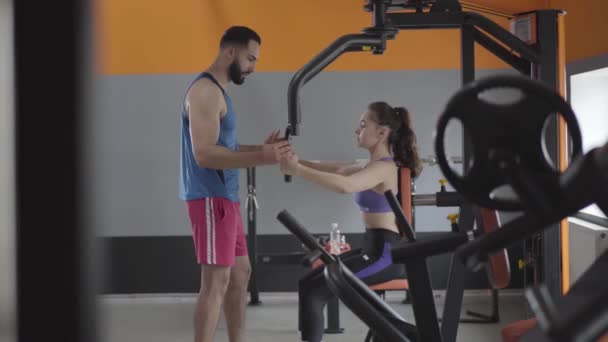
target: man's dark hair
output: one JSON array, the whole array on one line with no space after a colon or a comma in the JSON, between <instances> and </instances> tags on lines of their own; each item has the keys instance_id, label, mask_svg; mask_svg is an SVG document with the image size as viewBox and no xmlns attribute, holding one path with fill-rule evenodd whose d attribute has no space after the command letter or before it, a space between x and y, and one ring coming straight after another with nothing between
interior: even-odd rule
<instances>
[{"instance_id":1,"label":"man's dark hair","mask_svg":"<svg viewBox=\"0 0 608 342\"><path fill-rule=\"evenodd\" d=\"M261 39L259 35L253 30L247 27L243 26L233 26L226 30L221 39L220 43L220 47L222 48L230 44L234 44L243 46L247 46L250 40L254 40L259 44L261 44Z\"/></svg>"}]
</instances>

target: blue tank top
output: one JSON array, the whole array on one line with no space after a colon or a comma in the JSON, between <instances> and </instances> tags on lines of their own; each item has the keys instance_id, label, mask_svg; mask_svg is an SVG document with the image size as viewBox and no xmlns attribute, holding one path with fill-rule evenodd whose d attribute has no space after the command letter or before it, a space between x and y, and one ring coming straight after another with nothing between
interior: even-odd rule
<instances>
[{"instance_id":1,"label":"blue tank top","mask_svg":"<svg viewBox=\"0 0 608 342\"><path fill-rule=\"evenodd\" d=\"M234 202L239 202L239 169L225 169L221 170L199 167L195 159L191 143L189 120L184 98L182 102L181 119L180 173L180 177L179 198L183 200L189 200L213 197L222 197ZM236 136L237 122L231 99L217 81L211 74L204 72L195 78L188 88L187 93L194 83L203 78L208 78L216 84L222 91L227 107L227 111L224 117L220 121L220 129L217 144L234 151L238 150L238 141Z\"/></svg>"}]
</instances>

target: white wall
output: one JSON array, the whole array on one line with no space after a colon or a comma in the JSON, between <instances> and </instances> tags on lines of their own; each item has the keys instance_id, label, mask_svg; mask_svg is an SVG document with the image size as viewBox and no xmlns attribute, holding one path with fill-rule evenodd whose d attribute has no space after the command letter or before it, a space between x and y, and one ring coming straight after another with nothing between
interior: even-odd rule
<instances>
[{"instance_id":1,"label":"white wall","mask_svg":"<svg viewBox=\"0 0 608 342\"><path fill-rule=\"evenodd\" d=\"M608 141L608 68L604 68L588 72L573 75L570 80L571 84L571 104L576 114L581 129L583 146L583 151L586 152L591 149L602 145ZM583 209L582 212L602 217L607 217L594 205Z\"/></svg>"},{"instance_id":2,"label":"white wall","mask_svg":"<svg viewBox=\"0 0 608 342\"><path fill-rule=\"evenodd\" d=\"M5 342L14 340L12 336L14 319L14 284L15 280L14 263L14 197L13 122L13 86L12 29L12 2L8 0L0 0L0 341Z\"/></svg>"}]
</instances>

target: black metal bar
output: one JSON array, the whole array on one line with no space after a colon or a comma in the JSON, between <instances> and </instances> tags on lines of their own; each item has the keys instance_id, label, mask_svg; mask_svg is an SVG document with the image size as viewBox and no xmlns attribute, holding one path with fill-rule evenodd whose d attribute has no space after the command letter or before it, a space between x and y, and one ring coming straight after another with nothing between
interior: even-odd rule
<instances>
[{"instance_id":1,"label":"black metal bar","mask_svg":"<svg viewBox=\"0 0 608 342\"><path fill-rule=\"evenodd\" d=\"M608 292L605 285L608 280L608 276L605 271L608 266L608 251L605 251L579 278L565 295L554 300L546 291L543 285L537 290L526 290L526 296L539 320L539 326L544 333L554 338L567 336L576 341L595 341L608 328Z\"/></svg>"},{"instance_id":2,"label":"black metal bar","mask_svg":"<svg viewBox=\"0 0 608 342\"><path fill-rule=\"evenodd\" d=\"M320 259L326 264L331 262L335 262L336 258L335 256L331 254L322 247L320 245L313 235L308 232L287 210L282 210L277 216L278 221L282 223L289 231L302 241L305 246L311 251L318 250L321 254Z\"/></svg>"},{"instance_id":3,"label":"black metal bar","mask_svg":"<svg viewBox=\"0 0 608 342\"><path fill-rule=\"evenodd\" d=\"M401 29L452 29L459 28L468 23L477 26L521 55L522 57L531 62L538 62L540 59L540 54L533 48L511 33L489 19L480 14L473 12L449 12L445 13L391 13L387 14L387 23Z\"/></svg>"},{"instance_id":4,"label":"black metal bar","mask_svg":"<svg viewBox=\"0 0 608 342\"><path fill-rule=\"evenodd\" d=\"M82 26L91 22L87 1L68 0L55 3L19 0L13 1L15 70L16 220L17 286L17 341L96 341L95 306L95 289L99 284L96 274L101 268L97 260L92 238L82 221L83 203L81 199L80 126L92 68L88 53L92 39L91 27ZM41 167L45 176L40 177Z\"/></svg>"},{"instance_id":5,"label":"black metal bar","mask_svg":"<svg viewBox=\"0 0 608 342\"><path fill-rule=\"evenodd\" d=\"M522 55L522 57L531 62L536 63L540 61L541 55L534 47L532 47L510 32L506 30L499 25L487 18L477 13L471 12L467 12L467 21L475 26L480 28L506 45L518 53Z\"/></svg>"},{"instance_id":6,"label":"black metal bar","mask_svg":"<svg viewBox=\"0 0 608 342\"><path fill-rule=\"evenodd\" d=\"M557 74L558 70L558 13L561 11L553 10L545 10L541 11L537 11L537 30L540 52L540 81L545 83L554 89L558 90L558 78ZM561 272L561 242L559 224L555 223L543 232L542 241L542 258L541 263L542 267L541 275L543 282L547 287L549 293L555 298L562 295ZM547 146L548 151L552 159L557 161L559 153L559 134L557 117L549 119L546 132Z\"/></svg>"},{"instance_id":7,"label":"black metal bar","mask_svg":"<svg viewBox=\"0 0 608 342\"><path fill-rule=\"evenodd\" d=\"M412 178L411 183L411 204L412 202L411 209L411 227L415 235L416 229L416 211L414 203L414 198L416 195L416 189L415 182Z\"/></svg>"},{"instance_id":8,"label":"black metal bar","mask_svg":"<svg viewBox=\"0 0 608 342\"><path fill-rule=\"evenodd\" d=\"M461 31L461 81L463 86L464 86L475 80L475 68L474 41L473 26L469 25L463 25ZM463 130L463 174L465 174L470 166L471 158L473 151L472 144L466 130ZM465 230L465 226L461 226Z\"/></svg>"},{"instance_id":9,"label":"black metal bar","mask_svg":"<svg viewBox=\"0 0 608 342\"><path fill-rule=\"evenodd\" d=\"M388 24L403 30L410 29L452 29L461 27L465 23L466 13L462 12L456 12L452 13L388 13L386 16L386 20Z\"/></svg>"},{"instance_id":10,"label":"black metal bar","mask_svg":"<svg viewBox=\"0 0 608 342\"><path fill-rule=\"evenodd\" d=\"M453 191L440 191L436 193L436 207L457 207L463 204L464 200L461 194L457 192Z\"/></svg>"},{"instance_id":11,"label":"black metal bar","mask_svg":"<svg viewBox=\"0 0 608 342\"><path fill-rule=\"evenodd\" d=\"M555 317L557 314L556 309L551 297L548 295L548 291L544 285L540 285L539 287L528 288L525 293L526 298L535 314L539 327L548 332L555 322Z\"/></svg>"},{"instance_id":12,"label":"black metal bar","mask_svg":"<svg viewBox=\"0 0 608 342\"><path fill-rule=\"evenodd\" d=\"M511 66L523 74L530 73L531 63L515 55L491 38L479 30L474 27L474 37L475 41L492 53Z\"/></svg>"},{"instance_id":13,"label":"black metal bar","mask_svg":"<svg viewBox=\"0 0 608 342\"><path fill-rule=\"evenodd\" d=\"M475 80L474 27L471 25L463 25L461 29L461 81L464 86ZM460 214L458 220L458 225L462 231L471 231L474 225L475 219L473 212L473 208L470 203L466 202L461 205ZM463 129L463 162L462 166L463 170L463 174L466 174L471 164L471 157L473 153L473 146L468 134L467 130ZM448 312L444 319L448 319L447 333L452 334L456 334L457 328L450 325L455 323L450 320L455 318L451 316L456 313ZM459 284L453 286L457 287L453 290L456 294L460 294L460 298L455 300L460 300L460 308L462 305L462 295L464 291L464 282L461 290L458 288ZM464 265L461 261L457 267ZM458 316L461 314L459 310ZM462 291L459 293L455 292Z\"/></svg>"},{"instance_id":14,"label":"black metal bar","mask_svg":"<svg viewBox=\"0 0 608 342\"><path fill-rule=\"evenodd\" d=\"M465 85L471 82L475 79L475 70L474 47L474 36L473 32L474 28L472 25L463 25L461 31L461 66L462 84ZM465 155L463 155L463 164L466 165L467 160Z\"/></svg>"},{"instance_id":15,"label":"black metal bar","mask_svg":"<svg viewBox=\"0 0 608 342\"><path fill-rule=\"evenodd\" d=\"M324 333L333 334L343 333L344 329L340 327L339 304L339 300L337 297L333 297L328 301L327 308L327 326Z\"/></svg>"},{"instance_id":16,"label":"black metal bar","mask_svg":"<svg viewBox=\"0 0 608 342\"><path fill-rule=\"evenodd\" d=\"M362 34L348 34L337 39L298 71L291 80L288 89L288 115L289 125L292 135L299 135L298 125L301 121L299 94L300 89L312 78L316 75L343 53L351 51L364 51L363 46L382 46L384 37L382 35Z\"/></svg>"},{"instance_id":17,"label":"black metal bar","mask_svg":"<svg viewBox=\"0 0 608 342\"><path fill-rule=\"evenodd\" d=\"M416 240L415 234L408 221L396 197L391 190L387 190L384 194L396 217L400 232L407 237L408 240L412 242Z\"/></svg>"},{"instance_id":18,"label":"black metal bar","mask_svg":"<svg viewBox=\"0 0 608 342\"><path fill-rule=\"evenodd\" d=\"M432 286L428 269L425 258L412 258L405 261L405 266L407 271L413 310L417 327L420 335L420 341L431 341L442 342L443 340L438 322L436 308L434 304L434 299L432 290Z\"/></svg>"},{"instance_id":19,"label":"black metal bar","mask_svg":"<svg viewBox=\"0 0 608 342\"><path fill-rule=\"evenodd\" d=\"M499 305L499 298L497 289L491 289L491 301L492 301L490 314L484 314L469 310L466 311L466 314L476 318L470 318L460 319L460 323L484 323L491 324L500 322Z\"/></svg>"},{"instance_id":20,"label":"black metal bar","mask_svg":"<svg viewBox=\"0 0 608 342\"><path fill-rule=\"evenodd\" d=\"M587 302L584 306L577 310L576 315L566 314L570 317L557 316L558 320L552 330L558 331L550 331L552 337L568 335L573 336L572 341L596 341L606 334L608 323L608 305L607 307L608 297L606 292L602 287L598 286L599 292L594 303ZM605 286L604 282L601 286Z\"/></svg>"},{"instance_id":21,"label":"black metal bar","mask_svg":"<svg viewBox=\"0 0 608 342\"><path fill-rule=\"evenodd\" d=\"M358 317L369 327L373 330L374 334L379 336L382 341L408 342L411 340L405 336L410 334L406 331L402 331L399 327L395 325L395 321L399 321L405 323L399 314L369 289L369 287L358 278L347 268L342 263L339 259L335 259L328 262L324 272L324 276L331 291Z\"/></svg>"},{"instance_id":22,"label":"black metal bar","mask_svg":"<svg viewBox=\"0 0 608 342\"><path fill-rule=\"evenodd\" d=\"M247 238L249 259L250 257L251 273L249 283L250 300L249 305L257 305L261 304L259 297L259 291L257 283L257 228L256 224L257 220L256 193L256 170L254 166L250 168L247 168L247 190L248 194L247 201L247 223L248 231Z\"/></svg>"},{"instance_id":23,"label":"black metal bar","mask_svg":"<svg viewBox=\"0 0 608 342\"><path fill-rule=\"evenodd\" d=\"M411 178L411 225L412 231L415 235L416 229L416 207L414 204L414 198L416 194L416 191L415 180ZM402 301L403 304L411 304L411 295L409 289L405 289L404 294L404 298Z\"/></svg>"},{"instance_id":24,"label":"black metal bar","mask_svg":"<svg viewBox=\"0 0 608 342\"><path fill-rule=\"evenodd\" d=\"M374 0L372 1L373 7L373 22L372 22L375 27L380 27L384 26L386 18L387 5L391 5L390 4L391 1L383 0Z\"/></svg>"},{"instance_id":25,"label":"black metal bar","mask_svg":"<svg viewBox=\"0 0 608 342\"><path fill-rule=\"evenodd\" d=\"M473 207L469 202L465 202L461 207L458 219L458 225L461 232L472 231L474 227L475 221L475 216L473 211Z\"/></svg>"},{"instance_id":26,"label":"black metal bar","mask_svg":"<svg viewBox=\"0 0 608 342\"><path fill-rule=\"evenodd\" d=\"M325 265L324 276L331 291L353 311L364 323L375 330L380 337L386 340L406 342L410 340L393 324L393 320L398 320L405 323L396 311L395 311L370 290L368 286L359 279L343 265L340 259L328 253L302 225L287 211L283 210L277 215L277 219L292 233L302 241L310 250L319 252Z\"/></svg>"},{"instance_id":27,"label":"black metal bar","mask_svg":"<svg viewBox=\"0 0 608 342\"><path fill-rule=\"evenodd\" d=\"M285 141L290 141L292 133L292 129L289 125L287 128L286 126L284 133L284 137ZM284 181L289 183L292 179L292 176L290 175L284 175ZM299 107L299 103L297 106Z\"/></svg>"},{"instance_id":28,"label":"black metal bar","mask_svg":"<svg viewBox=\"0 0 608 342\"><path fill-rule=\"evenodd\" d=\"M417 257L421 257L428 258L432 256L439 255L452 252L461 245L467 242L467 234L460 232L444 232L434 237L416 241L414 244L409 241L402 241L394 245L391 249L391 255L394 262L398 263L402 263L410 258Z\"/></svg>"},{"instance_id":29,"label":"black metal bar","mask_svg":"<svg viewBox=\"0 0 608 342\"><path fill-rule=\"evenodd\" d=\"M444 342L455 342L457 337L458 327L462 305L464 291L465 287L464 283L465 279L465 268L463 263L459 259L452 255L445 298L444 308L443 312L441 330Z\"/></svg>"}]
</instances>

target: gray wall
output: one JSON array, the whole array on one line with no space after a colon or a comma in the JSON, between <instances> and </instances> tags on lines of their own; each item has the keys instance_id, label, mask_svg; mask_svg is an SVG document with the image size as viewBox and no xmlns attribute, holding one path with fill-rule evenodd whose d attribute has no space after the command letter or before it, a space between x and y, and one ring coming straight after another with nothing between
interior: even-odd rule
<instances>
[{"instance_id":1,"label":"gray wall","mask_svg":"<svg viewBox=\"0 0 608 342\"><path fill-rule=\"evenodd\" d=\"M85 147L89 162L84 189L88 204L94 208L87 221L100 236L155 236L188 235L190 231L184 205L177 199L179 143L179 108L186 86L194 75L131 75L98 77L94 110L85 120ZM327 72L319 75L303 88L301 135L293 139L294 144L302 159L355 159L367 157L365 151L355 148L354 132L359 116L371 101L384 100L394 105L404 105L411 111L421 156L433 154L433 136L435 123L449 97L460 88L460 70L424 70L419 71L369 72ZM362 231L359 215L349 196L334 194L295 178L292 184L285 184L277 167L260 167L257 173L257 190L260 207L258 214L258 233L263 234L284 234L288 232L274 219L280 210L289 208L312 232L327 232L332 222L339 222L346 233ZM287 122L286 105L286 90L293 73L256 73L241 87L232 85L229 89L239 117L239 136L242 144L260 144L271 130L284 128ZM418 231L434 231L449 230L449 225L445 217L456 209L417 208L416 222ZM438 191L439 168L427 166L417 181L417 193L428 193ZM451 131L449 153L461 156L459 132ZM242 174L241 199L245 198L245 170ZM491 71L478 71L478 78L498 71Z\"/></svg>"},{"instance_id":2,"label":"gray wall","mask_svg":"<svg viewBox=\"0 0 608 342\"><path fill-rule=\"evenodd\" d=\"M569 262L570 266L570 284L575 283L580 277L608 247L608 228L579 219L570 217L569 220L569 237L570 241L569 248L570 258Z\"/></svg>"},{"instance_id":3,"label":"gray wall","mask_svg":"<svg viewBox=\"0 0 608 342\"><path fill-rule=\"evenodd\" d=\"M15 279L14 260L14 229L15 225L14 218L14 157L13 150L14 146L13 123L14 116L13 93L13 41L12 36L13 32L12 25L12 2L7 0L0 0L0 341L7 341L12 340L11 335L13 331L14 317Z\"/></svg>"}]
</instances>

